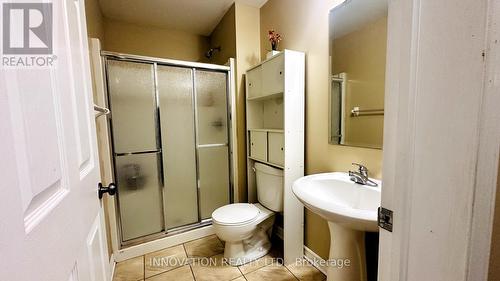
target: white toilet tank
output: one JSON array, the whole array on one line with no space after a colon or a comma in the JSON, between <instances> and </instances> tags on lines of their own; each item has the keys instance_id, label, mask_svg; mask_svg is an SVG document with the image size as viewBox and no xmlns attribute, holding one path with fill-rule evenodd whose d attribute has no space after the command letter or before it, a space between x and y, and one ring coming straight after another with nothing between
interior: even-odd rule
<instances>
[{"instance_id":1,"label":"white toilet tank","mask_svg":"<svg viewBox=\"0 0 500 281\"><path fill-rule=\"evenodd\" d=\"M254 168L255 166L256 178L257 194L259 203L272 211L279 212L283 211L283 170L279 169L263 164L259 163L255 163Z\"/></svg>"}]
</instances>

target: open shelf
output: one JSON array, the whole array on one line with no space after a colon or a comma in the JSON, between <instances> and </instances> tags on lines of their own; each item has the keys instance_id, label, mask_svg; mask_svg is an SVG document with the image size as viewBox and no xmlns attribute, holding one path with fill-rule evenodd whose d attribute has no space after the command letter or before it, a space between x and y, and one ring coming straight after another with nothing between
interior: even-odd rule
<instances>
[{"instance_id":1,"label":"open shelf","mask_svg":"<svg viewBox=\"0 0 500 281\"><path fill-rule=\"evenodd\" d=\"M270 97L263 99L255 99L251 101L247 101L247 128L256 129L284 129L284 111L285 101L283 95L273 95L272 99Z\"/></svg>"},{"instance_id":2,"label":"open shelf","mask_svg":"<svg viewBox=\"0 0 500 281\"><path fill-rule=\"evenodd\" d=\"M283 97L283 93L281 92L279 93L277 93L268 95L252 97L247 97L247 100L250 101L262 101L270 99L278 98Z\"/></svg>"}]
</instances>

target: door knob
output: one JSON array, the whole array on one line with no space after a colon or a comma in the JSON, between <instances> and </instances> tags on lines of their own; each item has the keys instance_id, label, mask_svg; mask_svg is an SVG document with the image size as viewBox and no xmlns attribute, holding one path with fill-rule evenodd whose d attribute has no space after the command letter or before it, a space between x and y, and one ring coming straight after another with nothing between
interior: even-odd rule
<instances>
[{"instance_id":1,"label":"door knob","mask_svg":"<svg viewBox=\"0 0 500 281\"><path fill-rule=\"evenodd\" d=\"M103 183L99 183L98 186L98 196L101 200L104 194L104 193L108 193L111 196L115 195L117 191L117 188L115 184L114 183L110 183L109 186L106 187L101 184Z\"/></svg>"}]
</instances>

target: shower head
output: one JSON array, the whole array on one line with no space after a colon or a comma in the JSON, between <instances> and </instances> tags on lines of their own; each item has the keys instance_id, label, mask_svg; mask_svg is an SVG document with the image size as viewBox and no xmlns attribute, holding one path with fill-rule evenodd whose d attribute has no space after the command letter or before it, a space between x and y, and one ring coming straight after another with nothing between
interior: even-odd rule
<instances>
[{"instance_id":1,"label":"shower head","mask_svg":"<svg viewBox=\"0 0 500 281\"><path fill-rule=\"evenodd\" d=\"M206 58L211 59L214 54L215 50L216 51L220 52L221 51L221 47L219 45L218 47L210 48L205 54Z\"/></svg>"}]
</instances>

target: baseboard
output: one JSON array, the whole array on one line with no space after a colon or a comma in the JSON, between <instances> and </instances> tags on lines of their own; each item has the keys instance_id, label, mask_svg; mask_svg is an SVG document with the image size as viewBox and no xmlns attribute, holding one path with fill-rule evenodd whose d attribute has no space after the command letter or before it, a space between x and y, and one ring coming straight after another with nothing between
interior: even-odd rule
<instances>
[{"instance_id":1,"label":"baseboard","mask_svg":"<svg viewBox=\"0 0 500 281\"><path fill-rule=\"evenodd\" d=\"M152 241L122 249L114 253L115 261L118 262L160 250L194 240L209 236L215 233L212 225L207 226L174 235Z\"/></svg>"},{"instance_id":2,"label":"baseboard","mask_svg":"<svg viewBox=\"0 0 500 281\"><path fill-rule=\"evenodd\" d=\"M322 272L322 273L326 275L327 273L327 268L326 263L323 258L322 258L313 251L304 245L304 258L308 261L315 267Z\"/></svg>"}]
</instances>

